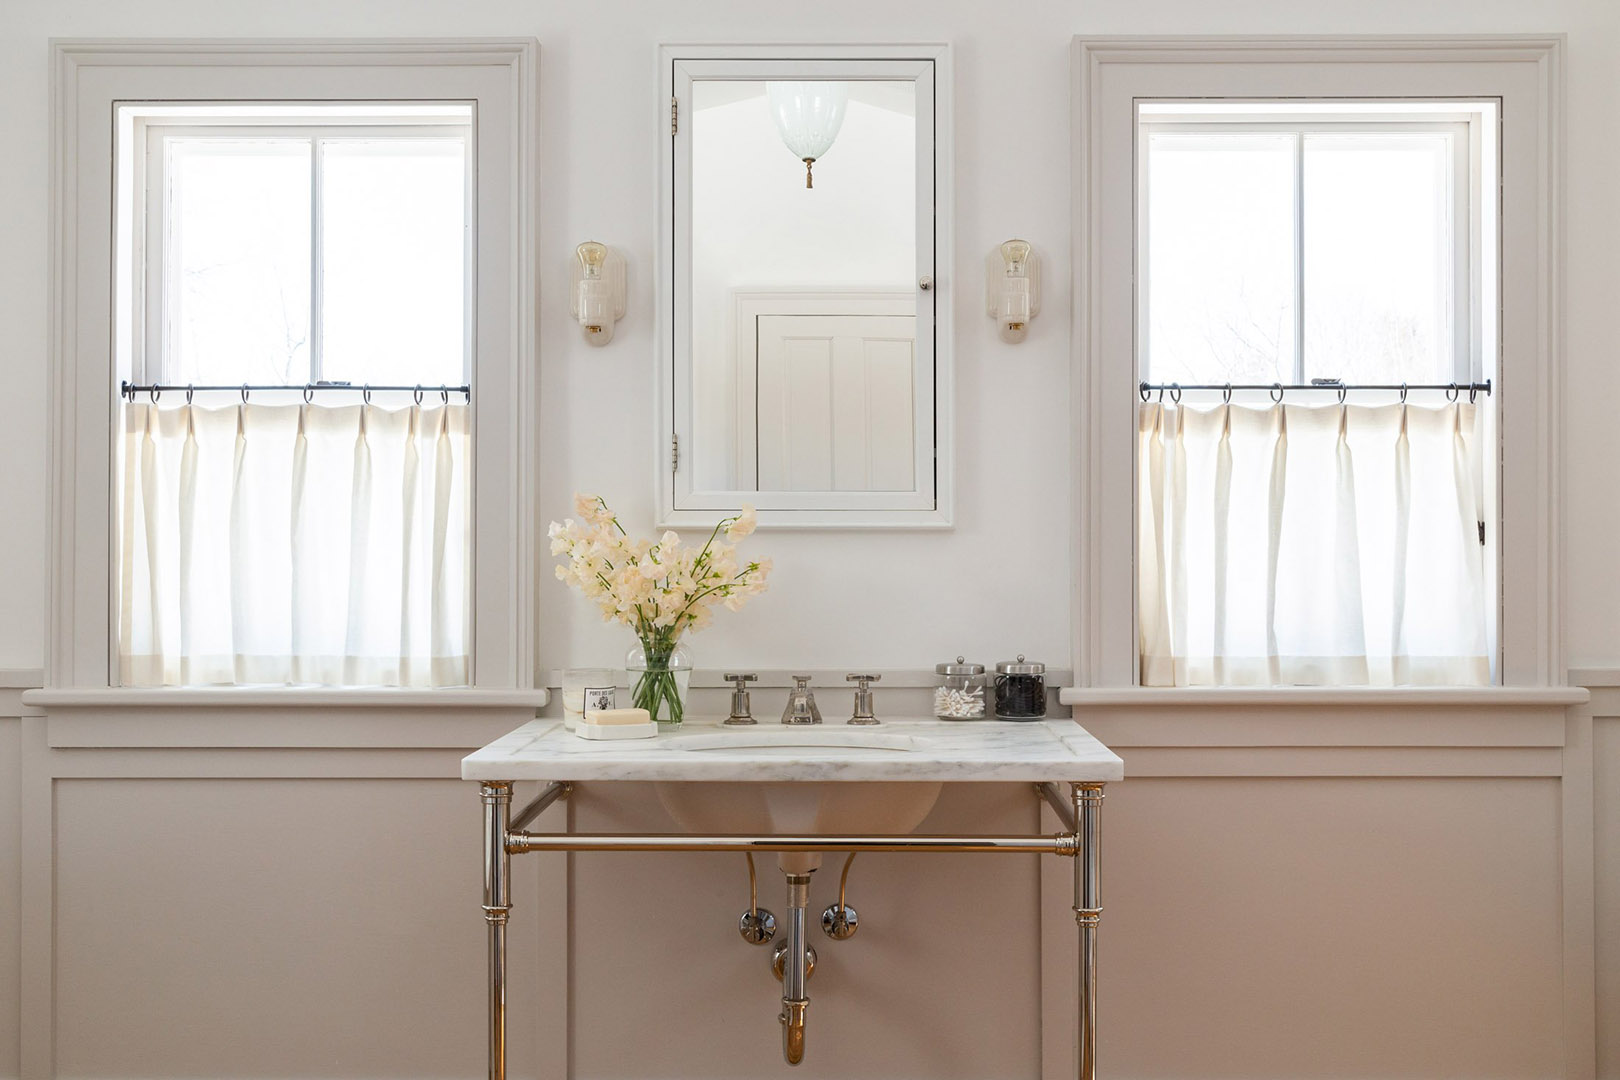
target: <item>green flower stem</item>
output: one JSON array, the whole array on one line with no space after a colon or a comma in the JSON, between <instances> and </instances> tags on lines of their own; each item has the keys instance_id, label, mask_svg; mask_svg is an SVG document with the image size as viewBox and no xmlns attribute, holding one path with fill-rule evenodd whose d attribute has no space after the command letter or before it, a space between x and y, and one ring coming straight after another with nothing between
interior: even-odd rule
<instances>
[{"instance_id":1,"label":"green flower stem","mask_svg":"<svg viewBox=\"0 0 1620 1080\"><path fill-rule=\"evenodd\" d=\"M652 720L659 723L678 724L684 720L684 707L679 690L678 673L670 668L670 661L678 642L669 633L640 636L647 667L638 677L632 692L634 706L648 711ZM667 719L661 716L666 705L668 709Z\"/></svg>"}]
</instances>

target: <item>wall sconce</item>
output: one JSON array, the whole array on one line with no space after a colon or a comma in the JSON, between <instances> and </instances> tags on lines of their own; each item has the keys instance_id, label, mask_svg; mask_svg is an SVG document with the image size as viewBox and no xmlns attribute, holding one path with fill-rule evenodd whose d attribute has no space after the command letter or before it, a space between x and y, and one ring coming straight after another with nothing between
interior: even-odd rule
<instances>
[{"instance_id":1,"label":"wall sconce","mask_svg":"<svg viewBox=\"0 0 1620 1080\"><path fill-rule=\"evenodd\" d=\"M572 313L579 321L586 341L593 345L604 345L612 339L615 322L624 316L626 308L625 274L623 258L611 248L598 242L590 241L578 245L575 252L570 300Z\"/></svg>"},{"instance_id":2,"label":"wall sconce","mask_svg":"<svg viewBox=\"0 0 1620 1080\"><path fill-rule=\"evenodd\" d=\"M1021 342L1025 338L1029 321L1040 311L1040 262L1027 241L1012 239L1000 245L988 256L986 274L986 298L988 315L998 321L1001 339L1010 343Z\"/></svg>"}]
</instances>

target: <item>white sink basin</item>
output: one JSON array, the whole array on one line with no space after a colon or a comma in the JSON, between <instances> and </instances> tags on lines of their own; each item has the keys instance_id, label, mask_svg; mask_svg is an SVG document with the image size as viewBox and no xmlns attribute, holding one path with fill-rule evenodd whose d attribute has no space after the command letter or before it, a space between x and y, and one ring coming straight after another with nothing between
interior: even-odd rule
<instances>
[{"instance_id":1,"label":"white sink basin","mask_svg":"<svg viewBox=\"0 0 1620 1080\"><path fill-rule=\"evenodd\" d=\"M653 785L664 807L682 828L692 833L800 835L831 834L908 834L921 824L936 802L943 784L936 782L727 782L660 782ZM916 749L909 736L871 733L771 732L757 736L707 735L681 737L685 749L694 752L747 745L752 751L791 753L814 747L819 755L840 749L869 753L877 749L903 753ZM809 873L822 865L822 853L779 852L778 865L784 873Z\"/></svg>"}]
</instances>

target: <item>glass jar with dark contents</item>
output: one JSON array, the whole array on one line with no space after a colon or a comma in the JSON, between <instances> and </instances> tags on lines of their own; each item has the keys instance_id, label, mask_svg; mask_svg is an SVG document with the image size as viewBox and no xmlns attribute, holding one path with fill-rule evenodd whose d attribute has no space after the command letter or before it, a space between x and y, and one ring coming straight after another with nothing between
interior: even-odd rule
<instances>
[{"instance_id":1,"label":"glass jar with dark contents","mask_svg":"<svg viewBox=\"0 0 1620 1080\"><path fill-rule=\"evenodd\" d=\"M1013 720L1032 720L1044 718L1046 711L1045 667L1043 663L1027 661L1021 653L1015 661L997 662L994 686L995 714L998 719Z\"/></svg>"}]
</instances>

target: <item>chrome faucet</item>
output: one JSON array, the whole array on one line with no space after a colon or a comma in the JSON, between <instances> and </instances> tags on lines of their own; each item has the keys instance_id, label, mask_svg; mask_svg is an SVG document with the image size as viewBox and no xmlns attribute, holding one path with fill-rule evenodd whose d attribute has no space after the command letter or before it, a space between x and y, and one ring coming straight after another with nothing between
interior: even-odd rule
<instances>
[{"instance_id":1,"label":"chrome faucet","mask_svg":"<svg viewBox=\"0 0 1620 1080\"><path fill-rule=\"evenodd\" d=\"M793 675L794 686L790 691L788 702L781 719L782 724L822 724L822 717L809 686L810 675Z\"/></svg>"}]
</instances>

